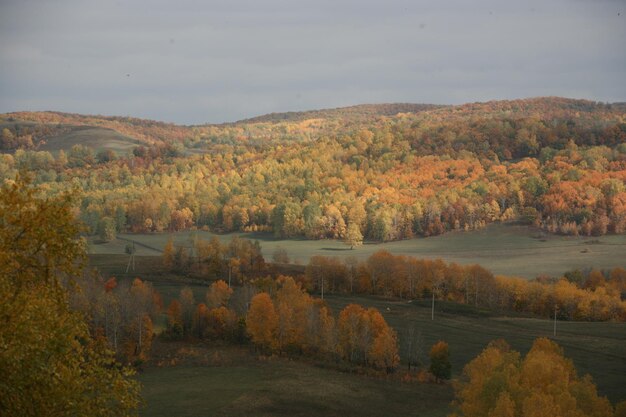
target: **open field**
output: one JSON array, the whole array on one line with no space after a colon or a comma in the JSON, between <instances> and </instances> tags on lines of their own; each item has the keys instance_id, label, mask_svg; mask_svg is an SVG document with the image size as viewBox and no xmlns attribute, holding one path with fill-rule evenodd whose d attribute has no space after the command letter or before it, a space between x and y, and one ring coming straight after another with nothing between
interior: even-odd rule
<instances>
[{"instance_id":1,"label":"open field","mask_svg":"<svg viewBox=\"0 0 626 417\"><path fill-rule=\"evenodd\" d=\"M102 150L111 150L120 155L129 154L134 147L142 144L141 142L127 136L121 134L114 130L100 127L82 126L73 126L70 132L57 136L47 138L45 143L38 147L38 150L56 153L60 150L69 151L73 145L79 144L91 148L96 152Z\"/></svg>"},{"instance_id":2,"label":"open field","mask_svg":"<svg viewBox=\"0 0 626 417\"><path fill-rule=\"evenodd\" d=\"M407 383L344 373L330 369L324 369L296 360L290 361L286 359L258 361L243 356L224 361L222 367L200 364L158 368L151 367L137 377L144 386L143 393L148 405L142 414L148 416L189 416L212 415L220 416L275 415L313 416L317 415L344 416L410 415L421 416L446 416L451 410L452 390L450 385ZM402 357L404 353L403 337L411 325L422 334L424 361L431 345L441 338L449 343L453 368L453 378L457 378L463 366L479 353L492 339L503 338L524 355L536 337L552 336L552 321L546 320L482 316L477 317L478 312L466 308L458 315L458 307L452 304L438 305L435 320L431 322L428 302L407 303L364 297L333 297L326 298L330 306L337 311L351 301L380 309L386 319L399 333ZM626 399L626 388L623 377L626 373L626 323L587 323L559 322L556 340L564 349L565 355L572 359L580 374L591 373L601 395L607 395L613 403Z\"/></svg>"},{"instance_id":3,"label":"open field","mask_svg":"<svg viewBox=\"0 0 626 417\"><path fill-rule=\"evenodd\" d=\"M450 387L378 380L321 369L296 361L244 362L234 361L227 366L215 367L185 365L171 368L150 368L139 376L148 405L144 415L305 415L380 415L385 410L401 415L443 416L449 413ZM336 314L350 302L377 308L398 334L403 367L406 362L406 340L409 328L413 327L422 339L422 361L427 362L428 349L439 339L449 342L454 377L458 377L464 365L480 353L491 340L503 338L524 355L537 337L552 337L553 321L518 316L502 317L472 307L436 301L435 320L431 320L430 300L399 301L374 297L327 295L326 301ZM626 374L626 323L595 323L558 321L555 341L563 347L566 356L572 359L580 375L590 373L600 392L614 402L626 400L626 386L623 379ZM91 265L113 273L121 279L129 279L134 276L153 277L152 284L161 294L166 305L178 295L183 285L189 285L198 301L203 300L208 285L162 273L159 259L154 256L137 256L137 272L124 275L128 255L90 255ZM163 322L156 322L157 330L163 327Z\"/></svg>"},{"instance_id":4,"label":"open field","mask_svg":"<svg viewBox=\"0 0 626 417\"><path fill-rule=\"evenodd\" d=\"M186 366L162 368L151 368L139 375L139 381L145 386L142 393L148 405L141 415L150 416L258 416L375 416L388 415L433 417L446 416L450 411L449 404L452 399L452 391L449 385L405 383L342 373L292 361L274 360L218 367L200 366Z\"/></svg>"},{"instance_id":5,"label":"open field","mask_svg":"<svg viewBox=\"0 0 626 417\"><path fill-rule=\"evenodd\" d=\"M560 276L565 272L577 268L612 268L618 266L626 267L626 235L613 235L598 237L568 237L543 234L534 228L514 225L493 224L482 230L466 232L452 232L439 236L384 243L368 243L351 251L343 242L328 240L276 240L269 234L237 234L217 235L201 231L188 231L171 234L126 234L119 237L134 241L145 246L137 245L137 255L158 255L171 235L177 244L191 246L191 239L196 236L206 239L216 236L223 242L227 242L235 235L260 241L264 255L269 261L277 247L285 248L293 262L306 264L311 256L320 255L344 258L350 256L364 259L379 250L384 249L396 254L410 255L420 258L441 258L446 261L464 264L479 264L498 274L531 278L541 275ZM92 254L123 254L126 241L120 239L106 244L92 244L90 248Z\"/></svg>"},{"instance_id":6,"label":"open field","mask_svg":"<svg viewBox=\"0 0 626 417\"><path fill-rule=\"evenodd\" d=\"M534 340L539 337L550 337L563 347L565 355L573 360L579 374L591 374L601 394L606 395L613 401L626 400L626 386L624 378L626 374L626 323L600 322L557 322L557 336L553 337L553 321L523 317L504 317L490 316L487 312L475 310L471 307L448 303L437 302L435 309L435 321L431 320L430 300L409 302L403 301L393 301L368 297L354 297L330 296L325 299L336 313L350 302L379 309L387 321L398 332L401 357L405 357L405 343L407 332L410 327L421 333L424 343L424 360L427 360L428 349L438 340L446 340L450 347L453 376L458 376L464 365L480 353L491 340L503 338L514 348L524 354L529 350Z\"/></svg>"}]
</instances>

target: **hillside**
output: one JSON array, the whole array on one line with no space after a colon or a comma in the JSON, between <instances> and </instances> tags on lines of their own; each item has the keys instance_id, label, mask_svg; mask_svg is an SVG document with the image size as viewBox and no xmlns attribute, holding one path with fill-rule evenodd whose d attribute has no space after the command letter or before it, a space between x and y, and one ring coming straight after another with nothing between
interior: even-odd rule
<instances>
[{"instance_id":1,"label":"hillside","mask_svg":"<svg viewBox=\"0 0 626 417\"><path fill-rule=\"evenodd\" d=\"M458 138L458 128L480 129L482 133L496 133L494 140L503 135L514 136L522 127L510 126L507 132L494 131L492 126L484 126L497 120L507 123L538 121L563 124L568 128L598 128L624 123L625 103L606 104L583 100L547 97L521 100L498 101L450 106L402 103L382 104L366 104L340 108L266 114L232 123L183 126L128 117L86 115L55 112L14 112L0 115L0 131L7 129L12 137L0 136L0 150L28 149L57 151L61 149L67 151L77 143L96 150L107 149L125 153L135 146L162 146L166 144L181 143L192 149L203 149L218 144L265 146L285 142L315 140L321 137L351 134L356 130L365 129L376 131L393 126L405 130L434 124L436 135L446 130L447 142L451 132L455 135L455 148L468 146L462 143L466 138L476 142L475 137ZM449 149L439 149L440 143L424 152L431 154L448 153ZM582 137L579 145L594 145L593 139Z\"/></svg>"},{"instance_id":2,"label":"hillside","mask_svg":"<svg viewBox=\"0 0 626 417\"><path fill-rule=\"evenodd\" d=\"M0 131L4 132L0 138L0 150L31 149L46 151L70 150L73 145L82 145L95 150L109 149L121 153L127 154L133 148L140 145L151 146L182 140L189 135L189 128L165 123L126 117L115 117L84 115L55 112L16 112L0 115ZM3 130L7 129L9 133Z\"/></svg>"},{"instance_id":3,"label":"hillside","mask_svg":"<svg viewBox=\"0 0 626 417\"><path fill-rule=\"evenodd\" d=\"M378 242L436 235L453 230L477 230L492 222L515 221L565 235L599 235L625 232L626 220L626 106L552 97L430 108L426 105L381 105L266 116L226 125L180 126L130 118L89 116L55 113L14 113L0 116L5 150L23 149L0 160L0 178L12 178L19 169L30 169L53 194L66 187L61 180L72 176L85 193L81 208L83 217L94 234L103 219L115 219L117 232L145 232L201 228L216 232L248 231L270 231L279 238L344 239L350 234ZM35 150L66 150L66 155L55 156ZM119 154L98 153L103 149L115 149Z\"/></svg>"},{"instance_id":4,"label":"hillside","mask_svg":"<svg viewBox=\"0 0 626 417\"><path fill-rule=\"evenodd\" d=\"M276 122L288 121L297 122L312 119L333 119L364 120L369 117L384 116L394 116L400 113L416 113L440 108L445 106L426 104L398 103L388 103L386 104L366 104L339 108L293 112L272 113L241 120L231 124L242 124Z\"/></svg>"}]
</instances>

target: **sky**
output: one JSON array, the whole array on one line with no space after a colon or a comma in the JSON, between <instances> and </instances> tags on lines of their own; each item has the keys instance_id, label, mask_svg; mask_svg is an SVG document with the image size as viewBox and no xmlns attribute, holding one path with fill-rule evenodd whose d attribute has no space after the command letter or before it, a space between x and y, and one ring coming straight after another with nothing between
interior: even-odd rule
<instances>
[{"instance_id":1,"label":"sky","mask_svg":"<svg viewBox=\"0 0 626 417\"><path fill-rule=\"evenodd\" d=\"M560 96L608 102L626 101L626 0L438 0L345 0L223 0L117 0L0 0L0 112L48 110L88 114L131 116L182 124L222 123L273 112L331 108L358 104L399 102L449 104L543 96Z\"/></svg>"}]
</instances>

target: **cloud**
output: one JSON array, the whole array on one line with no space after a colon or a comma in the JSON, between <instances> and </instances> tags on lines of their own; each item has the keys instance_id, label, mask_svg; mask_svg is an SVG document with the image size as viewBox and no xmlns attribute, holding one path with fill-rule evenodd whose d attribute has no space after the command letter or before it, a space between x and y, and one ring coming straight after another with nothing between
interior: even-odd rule
<instances>
[{"instance_id":1,"label":"cloud","mask_svg":"<svg viewBox=\"0 0 626 417\"><path fill-rule=\"evenodd\" d=\"M331 107L369 102L414 102L453 103L544 95L560 95L606 101L626 100L626 55L622 43L626 36L626 11L620 1L503 2L499 1L316 1L271 0L267 1L78 1L60 0L53 2L22 0L0 2L0 112L49 109L84 113L121 114L182 123L227 122L268 112Z\"/></svg>"}]
</instances>

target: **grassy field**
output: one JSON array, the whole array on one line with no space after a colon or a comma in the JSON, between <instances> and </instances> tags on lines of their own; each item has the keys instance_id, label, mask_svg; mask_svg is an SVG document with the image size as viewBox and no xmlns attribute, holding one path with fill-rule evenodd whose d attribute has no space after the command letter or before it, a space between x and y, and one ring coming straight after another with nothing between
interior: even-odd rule
<instances>
[{"instance_id":1,"label":"grassy field","mask_svg":"<svg viewBox=\"0 0 626 417\"><path fill-rule=\"evenodd\" d=\"M210 363L185 364L162 368L150 367L139 375L147 405L142 414L146 416L199 416L204 415L227 416L288 416L374 416L385 415L446 416L451 410L452 390L450 385L408 383L344 373L330 369L324 369L296 360L279 359L260 361L252 360L249 354L225 361L218 355L221 367ZM429 301L412 303L391 301L366 297L332 297L326 298L330 306L336 311L353 302L380 309L386 319L399 333L401 353L404 357L405 336L409 327L414 326L423 338L424 361L431 345L438 340L445 340L449 343L453 368L453 378L457 378L464 365L477 355L492 340L503 337L517 350L525 354L536 337L552 336L552 321L524 318L490 317L466 308L458 315L459 307L451 304L437 304L435 321L430 320ZM601 395L607 395L613 403L626 399L624 380L626 373L626 323L588 323L558 322L556 342L563 347L566 356L572 359L579 373L592 375Z\"/></svg>"},{"instance_id":2,"label":"grassy field","mask_svg":"<svg viewBox=\"0 0 626 417\"><path fill-rule=\"evenodd\" d=\"M397 415L446 415L451 397L451 389L436 386L383 381L321 369L297 362L234 362L225 367L181 366L170 368L150 368L140 376L148 404L145 415L316 415L381 415L388 409ZM406 340L409 329L413 327L422 339L422 361L427 362L428 349L439 339L449 342L454 378L459 375L464 365L481 352L490 341L499 338L507 340L513 348L525 354L537 337L552 337L553 321L524 317L500 317L466 306L436 302L435 320L431 320L430 300L400 301L372 297L327 295L326 301L336 314L350 302L377 308L398 333L401 357L406 361ZM614 402L626 400L626 323L559 322L554 340L563 347L566 356L572 359L580 374L591 374L602 395L606 395ZM91 265L128 280L136 275L149 278L153 272L152 283L161 294L166 304L179 293L183 285L191 286L197 301L204 300L207 285L162 273L160 263L154 256L137 256L137 273L123 274L128 261L128 255L101 255L90 255Z\"/></svg>"},{"instance_id":3,"label":"grassy field","mask_svg":"<svg viewBox=\"0 0 626 417\"><path fill-rule=\"evenodd\" d=\"M275 240L268 234L237 234L242 237L260 240L264 257L269 260L277 247L285 248L293 262L306 264L311 256L318 255L342 257L354 256L363 260L378 250L384 249L396 254L410 255L420 258L441 258L449 262L464 264L478 263L496 274L533 278L541 274L560 277L564 272L577 268L612 268L618 266L626 267L626 235L614 235L597 238L544 235L535 229L523 226L494 224L482 230L466 232L452 232L440 236L385 243L368 243L351 251L343 242L328 240L315 241L307 240ZM158 255L171 235L177 244L190 246L194 235L208 240L214 235L208 232L197 231L187 231L173 234L144 234L120 235L121 238L135 241L145 246L137 245L138 255ZM122 254L127 242L119 239L111 243L90 245L91 254ZM235 234L217 235L222 242L228 242Z\"/></svg>"},{"instance_id":4,"label":"grassy field","mask_svg":"<svg viewBox=\"0 0 626 417\"><path fill-rule=\"evenodd\" d=\"M119 155L129 154L134 147L142 144L141 142L110 129L100 127L82 126L73 126L70 131L61 135L47 138L46 143L41 145L37 150L48 151L55 153L60 150L69 151L71 147L77 144L92 148L96 152L102 150L113 150Z\"/></svg>"},{"instance_id":5,"label":"grassy field","mask_svg":"<svg viewBox=\"0 0 626 417\"><path fill-rule=\"evenodd\" d=\"M412 327L423 337L425 361L429 349L437 340L446 340L449 344L454 375L458 375L462 370L463 366L480 353L491 340L501 338L507 340L512 347L524 354L529 350L534 340L539 337L550 337L563 347L565 355L572 359L580 374L591 374L601 393L608 396L612 401L626 400L626 386L624 377L626 373L626 323L597 322L599 323L557 321L557 336L553 338L553 321L522 317L504 317L490 316L485 312L477 311L470 307L438 302L435 308L435 320L431 320L430 300L409 302L403 301L393 301L368 297L348 297L332 296L325 299L336 313L350 302L379 309L387 321L399 334L401 357L405 356L405 342L408 329Z\"/></svg>"},{"instance_id":6,"label":"grassy field","mask_svg":"<svg viewBox=\"0 0 626 417\"><path fill-rule=\"evenodd\" d=\"M452 399L452 391L449 385L406 383L371 378L318 368L307 364L283 360L271 360L240 365L220 366L186 366L159 368L152 368L139 375L139 381L144 385L143 394L147 404L141 415L154 417L165 416L294 416L375 416L388 415L433 417L446 416L450 411L449 404Z\"/></svg>"}]
</instances>

